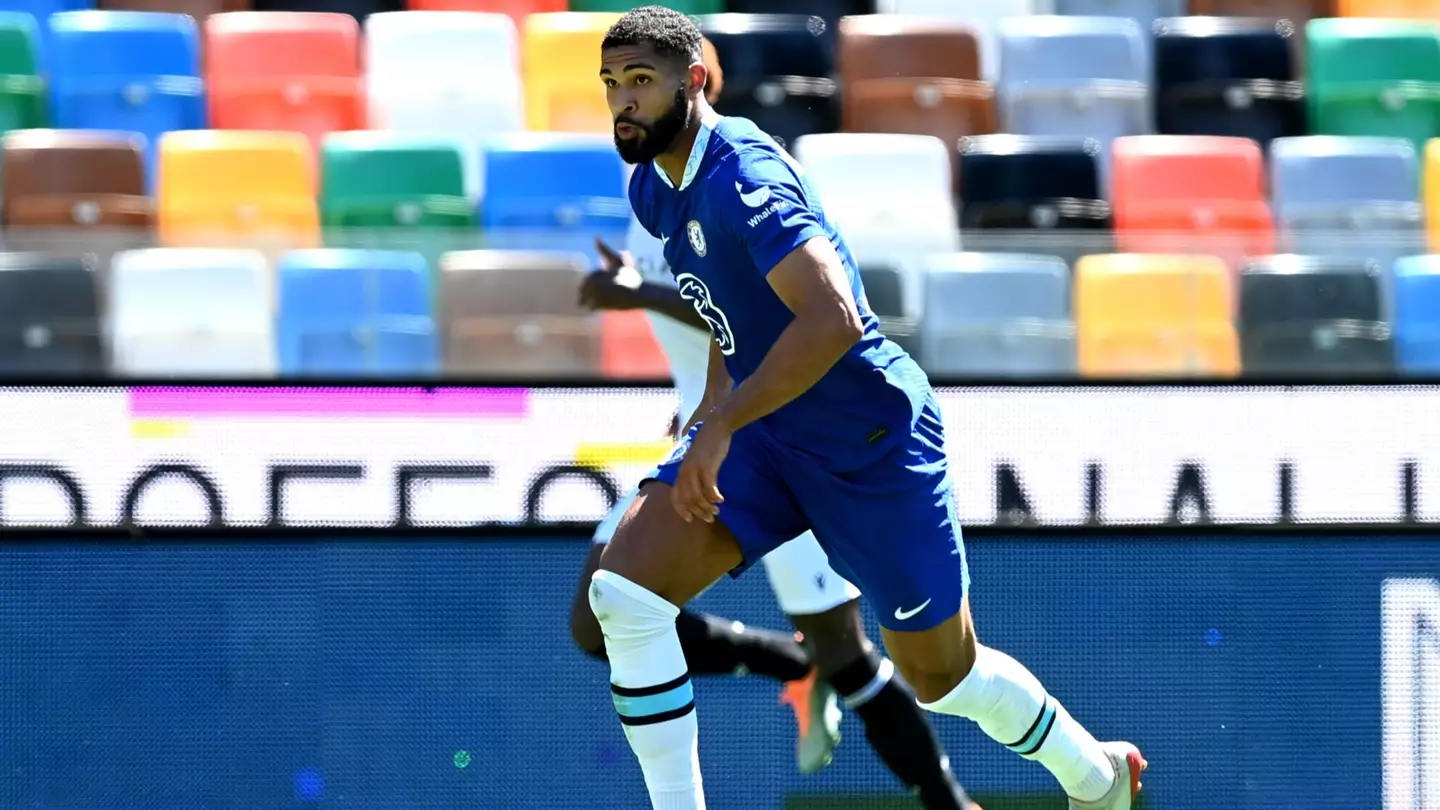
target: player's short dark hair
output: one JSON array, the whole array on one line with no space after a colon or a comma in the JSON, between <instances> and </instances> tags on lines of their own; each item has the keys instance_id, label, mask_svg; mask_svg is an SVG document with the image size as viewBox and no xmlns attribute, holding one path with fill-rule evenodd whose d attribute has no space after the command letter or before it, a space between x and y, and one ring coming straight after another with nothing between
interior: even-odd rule
<instances>
[{"instance_id":1,"label":"player's short dark hair","mask_svg":"<svg viewBox=\"0 0 1440 810\"><path fill-rule=\"evenodd\" d=\"M702 36L694 20L688 16L672 9L660 6L642 6L626 13L609 28L602 43L602 50L620 46L651 45L659 56L684 59L692 63L702 60Z\"/></svg>"}]
</instances>

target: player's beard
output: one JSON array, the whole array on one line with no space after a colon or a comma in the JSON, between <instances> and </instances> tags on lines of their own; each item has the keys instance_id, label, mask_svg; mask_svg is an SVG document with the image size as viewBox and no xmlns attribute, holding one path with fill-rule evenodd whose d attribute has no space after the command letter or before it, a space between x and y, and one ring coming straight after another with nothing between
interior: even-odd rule
<instances>
[{"instance_id":1,"label":"player's beard","mask_svg":"<svg viewBox=\"0 0 1440 810\"><path fill-rule=\"evenodd\" d=\"M652 124L646 125L627 117L617 118L616 124L624 123L636 127L641 133L635 137L627 140L615 135L614 140L618 152L624 161L630 164L637 164L651 161L669 149L683 130L688 119L689 105L684 86L677 89L672 107Z\"/></svg>"}]
</instances>

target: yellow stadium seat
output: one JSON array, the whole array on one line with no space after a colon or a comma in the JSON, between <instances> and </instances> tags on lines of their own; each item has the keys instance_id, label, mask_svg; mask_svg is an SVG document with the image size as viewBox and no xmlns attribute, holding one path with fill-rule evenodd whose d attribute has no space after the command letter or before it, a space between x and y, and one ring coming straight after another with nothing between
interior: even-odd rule
<instances>
[{"instance_id":1,"label":"yellow stadium seat","mask_svg":"<svg viewBox=\"0 0 1440 810\"><path fill-rule=\"evenodd\" d=\"M1428 20L1440 20L1440 0L1337 0L1337 16L1388 19Z\"/></svg>"},{"instance_id":2,"label":"yellow stadium seat","mask_svg":"<svg viewBox=\"0 0 1440 810\"><path fill-rule=\"evenodd\" d=\"M1422 171L1422 185L1423 203L1426 214L1426 222L1428 243L1431 251L1440 252L1440 137L1427 141L1424 152L1424 163Z\"/></svg>"},{"instance_id":3,"label":"yellow stadium seat","mask_svg":"<svg viewBox=\"0 0 1440 810\"><path fill-rule=\"evenodd\" d=\"M612 13L559 12L530 14L525 20L523 28L523 63L527 129L535 131L610 133L613 129L613 120L608 108L603 85L598 75L600 64L600 45L606 31L621 15Z\"/></svg>"},{"instance_id":4,"label":"yellow stadium seat","mask_svg":"<svg viewBox=\"0 0 1440 810\"><path fill-rule=\"evenodd\" d=\"M159 143L157 209L158 230L162 243L171 246L234 246L238 243L255 246L298 247L318 245L320 235L315 161L311 145L303 134L292 132L196 130L165 133Z\"/></svg>"},{"instance_id":5,"label":"yellow stadium seat","mask_svg":"<svg viewBox=\"0 0 1440 810\"><path fill-rule=\"evenodd\" d=\"M1146 254L1110 254L1085 256L1076 264L1074 301L1080 371L1087 376L1235 376L1240 369L1238 338L1233 323L1235 282L1227 265L1220 257Z\"/></svg>"}]
</instances>

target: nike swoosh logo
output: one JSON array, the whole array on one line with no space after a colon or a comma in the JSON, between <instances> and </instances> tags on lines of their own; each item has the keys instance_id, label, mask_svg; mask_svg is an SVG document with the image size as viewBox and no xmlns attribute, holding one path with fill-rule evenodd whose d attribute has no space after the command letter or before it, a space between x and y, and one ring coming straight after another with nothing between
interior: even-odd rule
<instances>
[{"instance_id":1,"label":"nike swoosh logo","mask_svg":"<svg viewBox=\"0 0 1440 810\"><path fill-rule=\"evenodd\" d=\"M767 187L762 187L754 191L747 194L743 189L740 183L736 182L735 186L742 202L747 206L753 208L758 208L768 203L771 197L771 190Z\"/></svg>"},{"instance_id":2,"label":"nike swoosh logo","mask_svg":"<svg viewBox=\"0 0 1440 810\"><path fill-rule=\"evenodd\" d=\"M928 599L917 607L911 610L907 611L897 608L894 614L895 619L902 621L907 620L915 616L925 609L931 603L932 599Z\"/></svg>"}]
</instances>

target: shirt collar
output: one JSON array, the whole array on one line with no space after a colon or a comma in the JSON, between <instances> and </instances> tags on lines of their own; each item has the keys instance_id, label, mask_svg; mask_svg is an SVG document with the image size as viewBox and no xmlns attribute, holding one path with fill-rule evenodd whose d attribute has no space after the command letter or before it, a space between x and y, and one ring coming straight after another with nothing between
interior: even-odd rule
<instances>
[{"instance_id":1,"label":"shirt collar","mask_svg":"<svg viewBox=\"0 0 1440 810\"><path fill-rule=\"evenodd\" d=\"M702 124L697 134L688 159L678 190L683 191L692 183L708 148L708 144L713 128L708 124ZM668 187L675 188L667 173L657 165L654 165L655 172Z\"/></svg>"}]
</instances>

